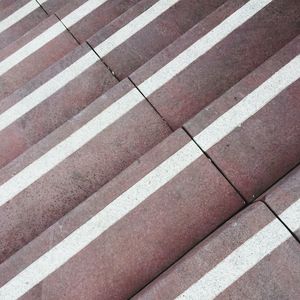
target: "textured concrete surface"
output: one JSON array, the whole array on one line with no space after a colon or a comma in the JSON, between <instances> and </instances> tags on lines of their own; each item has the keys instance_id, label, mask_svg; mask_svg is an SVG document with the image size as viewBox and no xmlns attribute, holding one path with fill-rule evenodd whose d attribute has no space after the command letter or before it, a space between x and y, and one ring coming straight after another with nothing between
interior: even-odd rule
<instances>
[{"instance_id":1,"label":"textured concrete surface","mask_svg":"<svg viewBox=\"0 0 300 300\"><path fill-rule=\"evenodd\" d=\"M75 48L78 44L72 36L67 32L63 26L55 16L51 16L45 20L38 26L33 29L13 43L0 51L0 100L9 95L44 70L50 66L65 55L71 50ZM49 36L54 36L54 39L49 39Z\"/></svg>"},{"instance_id":2,"label":"textured concrete surface","mask_svg":"<svg viewBox=\"0 0 300 300\"><path fill-rule=\"evenodd\" d=\"M297 214L297 218L300 219L300 212L298 203L300 198L300 168L299 166L280 181L270 190L265 193L260 199L263 201L265 201L276 214L277 215L281 215L284 210L291 206L294 207L295 214ZM280 218L285 224L298 238L300 241L300 228L295 227L289 219L285 218Z\"/></svg>"},{"instance_id":3,"label":"textured concrete surface","mask_svg":"<svg viewBox=\"0 0 300 300\"><path fill-rule=\"evenodd\" d=\"M228 178L249 202L257 197L300 162L300 125L299 121L300 107L299 97L300 87L297 73L299 69L299 55L300 39L298 37L277 54L214 102L184 126L188 131Z\"/></svg>"},{"instance_id":4,"label":"textured concrete surface","mask_svg":"<svg viewBox=\"0 0 300 300\"><path fill-rule=\"evenodd\" d=\"M5 9L0 11L0 49L5 47L19 38L27 32L36 26L42 21L47 18L47 14L43 10L36 1L28 0L22 0L14 3Z\"/></svg>"},{"instance_id":5,"label":"textured concrete surface","mask_svg":"<svg viewBox=\"0 0 300 300\"><path fill-rule=\"evenodd\" d=\"M1 261L20 248L97 190L148 150L165 138L171 131L152 108L134 88L130 81L126 80L96 100L83 111L9 164L0 170L0 184L1 204L0 208L1 236ZM135 100L136 94L139 98L139 102L128 111L128 102ZM128 93L132 92L132 96L122 97ZM120 105L124 101L124 108Z\"/></svg>"},{"instance_id":6,"label":"textured concrete surface","mask_svg":"<svg viewBox=\"0 0 300 300\"><path fill-rule=\"evenodd\" d=\"M75 0L70 2L55 13L61 19L63 23L70 31L81 44L103 27L109 23L139 1L140 0L108 0L102 1L80 0Z\"/></svg>"},{"instance_id":7,"label":"textured concrete surface","mask_svg":"<svg viewBox=\"0 0 300 300\"><path fill-rule=\"evenodd\" d=\"M177 1L171 0L164 1L152 0L141 1L94 35L89 41L99 55L103 60L115 73L118 78L122 79L128 76L139 67L145 63L155 55L212 12L219 6L225 2L224 0L207 1L184 0Z\"/></svg>"},{"instance_id":8,"label":"textured concrete surface","mask_svg":"<svg viewBox=\"0 0 300 300\"><path fill-rule=\"evenodd\" d=\"M236 28L236 23L246 20L244 13L237 16L236 22L229 22L235 29L230 35L225 35L230 27L227 22L215 33L209 32L243 6L247 1L233 1L226 1L226 3L185 34L178 39L135 72L130 77L152 104L170 125L174 130L180 126L239 81L299 34L300 30L298 21L300 12L300 5L298 0L292 0L287 2L283 0L276 0L257 12L253 17ZM219 41L212 47L213 41ZM161 86L161 82L166 83Z\"/></svg>"},{"instance_id":9,"label":"textured concrete surface","mask_svg":"<svg viewBox=\"0 0 300 300\"><path fill-rule=\"evenodd\" d=\"M80 206L52 227L35 241L28 246L31 250L16 254L4 264L0 274L2 274L2 282L20 271L19 257L31 262L45 251L45 243L50 252L55 244L63 249L61 253L68 253L70 250L66 239L57 244L78 226L82 229L95 221L95 228L105 226L106 230L100 233L78 253L46 278L24 297L30 299L36 295L47 298L64 298L77 297L81 298L124 299L132 295L200 240L242 207L243 202L239 196L184 132L180 130L173 134L111 181ZM82 241L90 239L88 234L81 238L77 237ZM112 223L106 228L106 222ZM96 222L95 218L99 218L100 223ZM85 220L91 220L86 223L81 223ZM91 233L92 229L85 231Z\"/></svg>"},{"instance_id":10,"label":"textured concrete surface","mask_svg":"<svg viewBox=\"0 0 300 300\"><path fill-rule=\"evenodd\" d=\"M51 66L8 97L4 99L0 102L0 139L2 142L0 145L0 168L5 165L46 136L69 119L78 113L93 101L106 91L115 85L117 81L86 43L72 51L56 63Z\"/></svg>"},{"instance_id":11,"label":"textured concrete surface","mask_svg":"<svg viewBox=\"0 0 300 300\"><path fill-rule=\"evenodd\" d=\"M214 299L298 299L300 292L298 283L300 263L299 254L299 244L286 229L263 204L258 202L244 210L211 235L208 239L199 244L137 295L133 299ZM284 235L283 241L276 246L276 239L280 239ZM258 250L264 246L265 250Z\"/></svg>"},{"instance_id":12,"label":"textured concrete surface","mask_svg":"<svg viewBox=\"0 0 300 300\"><path fill-rule=\"evenodd\" d=\"M0 0L0 299L127 299L132 297L142 299L300 299L299 280L300 202L299 195L300 123L299 89L300 67L299 28L300 2L296 0L63 0Z\"/></svg>"}]
</instances>

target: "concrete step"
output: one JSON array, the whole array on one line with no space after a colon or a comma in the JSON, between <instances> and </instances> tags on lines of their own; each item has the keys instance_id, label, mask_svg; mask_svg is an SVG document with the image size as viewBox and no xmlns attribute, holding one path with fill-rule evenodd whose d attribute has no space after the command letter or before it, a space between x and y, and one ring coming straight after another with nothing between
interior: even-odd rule
<instances>
[{"instance_id":1,"label":"concrete step","mask_svg":"<svg viewBox=\"0 0 300 300\"><path fill-rule=\"evenodd\" d=\"M225 2L225 0L200 0L145 0L141 1L98 32L88 41L102 59L114 72L119 79L123 79L145 63L160 51L173 42L184 33L213 11L219 6Z\"/></svg>"},{"instance_id":2,"label":"concrete step","mask_svg":"<svg viewBox=\"0 0 300 300\"><path fill-rule=\"evenodd\" d=\"M149 104L127 79L97 99L80 113L0 170L0 235L0 261L2 261L19 249L92 194L146 152L165 138L171 131Z\"/></svg>"},{"instance_id":3,"label":"concrete step","mask_svg":"<svg viewBox=\"0 0 300 300\"><path fill-rule=\"evenodd\" d=\"M0 266L0 284L4 286L0 291L0 295L8 295L13 298L24 296L24 299L44 298L49 299L69 299L73 297L80 299L127 299L135 293L198 242L243 206L243 201L184 131L178 130L68 214ZM22 198L24 206L27 199Z\"/></svg>"},{"instance_id":4,"label":"concrete step","mask_svg":"<svg viewBox=\"0 0 300 300\"><path fill-rule=\"evenodd\" d=\"M47 14L45 12L35 0L20 0L7 7L6 9L0 11L0 49L4 48L22 36L27 32L32 29L39 24L39 23L47 18Z\"/></svg>"},{"instance_id":5,"label":"concrete step","mask_svg":"<svg viewBox=\"0 0 300 300\"><path fill-rule=\"evenodd\" d=\"M239 0L229 0L222 6L152 59L131 75L131 79L173 129L180 127L193 116L215 99L220 96L249 73L274 54L300 33L299 21L300 9L300 2L296 0L287 1L283 0L255 0L251 1Z\"/></svg>"},{"instance_id":6,"label":"concrete step","mask_svg":"<svg viewBox=\"0 0 300 300\"><path fill-rule=\"evenodd\" d=\"M165 300L172 299L258 299L298 299L300 294L299 279L300 259L299 255L300 245L285 227L262 202L257 202L237 215L189 252L174 265L132 299L161 299ZM282 216L287 216L300 229L299 208L296 212L292 206L282 212ZM298 186L300 181L298 176Z\"/></svg>"},{"instance_id":7,"label":"concrete step","mask_svg":"<svg viewBox=\"0 0 300 300\"><path fill-rule=\"evenodd\" d=\"M299 121L300 109L299 95L300 91L300 36L299 36L264 64L241 81L226 93L201 112L184 126L199 145L203 149L222 171L225 175L244 196L249 201L255 199L300 162L300 125Z\"/></svg>"},{"instance_id":8,"label":"concrete step","mask_svg":"<svg viewBox=\"0 0 300 300\"><path fill-rule=\"evenodd\" d=\"M68 54L15 92L0 102L0 148L0 168L4 166L28 149L83 109L102 94L107 91L118 82L90 48L87 44L82 44Z\"/></svg>"}]
</instances>

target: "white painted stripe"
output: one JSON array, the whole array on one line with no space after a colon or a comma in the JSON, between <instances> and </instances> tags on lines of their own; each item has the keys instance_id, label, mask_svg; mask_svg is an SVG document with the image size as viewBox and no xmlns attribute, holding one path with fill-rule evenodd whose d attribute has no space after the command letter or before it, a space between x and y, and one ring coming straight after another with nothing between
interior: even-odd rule
<instances>
[{"instance_id":1,"label":"white painted stripe","mask_svg":"<svg viewBox=\"0 0 300 300\"><path fill-rule=\"evenodd\" d=\"M116 121L144 99L138 90L133 89L83 126L68 137L39 158L26 167L16 175L0 186L0 206L2 206L33 183L83 146L96 136L99 133Z\"/></svg>"},{"instance_id":2,"label":"white painted stripe","mask_svg":"<svg viewBox=\"0 0 300 300\"><path fill-rule=\"evenodd\" d=\"M65 31L65 27L60 23L62 22L58 22L52 26L28 43L18 50L13 53L2 61L0 63L0 77L7 72L23 60L45 45L64 31ZM69 27L73 25L91 12L98 7L108 0L89 0L83 4L61 20L65 25L65 26Z\"/></svg>"},{"instance_id":3,"label":"white painted stripe","mask_svg":"<svg viewBox=\"0 0 300 300\"><path fill-rule=\"evenodd\" d=\"M151 22L156 18L162 14L179 1L180 0L161 0L157 2L147 10L138 16L119 30L117 31L104 41L95 48L95 50L102 58L110 52L119 46L139 31Z\"/></svg>"},{"instance_id":4,"label":"white painted stripe","mask_svg":"<svg viewBox=\"0 0 300 300\"><path fill-rule=\"evenodd\" d=\"M251 0L236 11L208 33L184 51L162 68L141 84L140 83L139 88L143 93L147 97L161 87L196 60L207 52L229 35L231 33L270 3L273 0Z\"/></svg>"},{"instance_id":5,"label":"white painted stripe","mask_svg":"<svg viewBox=\"0 0 300 300\"><path fill-rule=\"evenodd\" d=\"M168 182L199 157L203 154L194 142L189 142L139 181L118 197L97 214L84 224L73 232L61 242L43 255L12 279L0 289L0 299L16 299L24 294L60 267L114 224L135 208L151 195Z\"/></svg>"},{"instance_id":6,"label":"white painted stripe","mask_svg":"<svg viewBox=\"0 0 300 300\"><path fill-rule=\"evenodd\" d=\"M207 300L215 298L236 281L248 271L279 246L288 239L292 237L290 233L281 223L278 219L275 219L241 245L200 279L189 288L176 298L177 300L186 299L207 299ZM300 205L300 199L284 211L279 217L283 219L288 218L294 229L300 229L300 219L299 215Z\"/></svg>"},{"instance_id":7,"label":"white painted stripe","mask_svg":"<svg viewBox=\"0 0 300 300\"><path fill-rule=\"evenodd\" d=\"M291 205L288 210L286 210L282 213L279 216L282 221L292 232L296 232L300 227L300 199L299 199Z\"/></svg>"},{"instance_id":8,"label":"white painted stripe","mask_svg":"<svg viewBox=\"0 0 300 300\"><path fill-rule=\"evenodd\" d=\"M23 60L39 49L45 45L50 41L56 37L61 33L66 30L64 26L59 22L55 23L55 24L28 43L0 62L0 76L7 72Z\"/></svg>"},{"instance_id":9,"label":"white painted stripe","mask_svg":"<svg viewBox=\"0 0 300 300\"><path fill-rule=\"evenodd\" d=\"M204 151L206 151L230 133L262 108L296 80L300 78L300 55L298 55L257 88L248 95L241 101L218 118L195 137L195 140Z\"/></svg>"},{"instance_id":10,"label":"white painted stripe","mask_svg":"<svg viewBox=\"0 0 300 300\"><path fill-rule=\"evenodd\" d=\"M40 5L43 4L49 0L37 0L37 1Z\"/></svg>"},{"instance_id":11,"label":"white painted stripe","mask_svg":"<svg viewBox=\"0 0 300 300\"><path fill-rule=\"evenodd\" d=\"M0 33L1 33L9 28L27 16L36 9L40 7L36 1L34 0L32 0L23 6L18 9L18 10L11 14L6 18L0 22Z\"/></svg>"},{"instance_id":12,"label":"white painted stripe","mask_svg":"<svg viewBox=\"0 0 300 300\"><path fill-rule=\"evenodd\" d=\"M73 11L61 20L66 27L69 28L85 17L92 12L97 8L109 0L89 0L87 1L79 7Z\"/></svg>"},{"instance_id":13,"label":"white painted stripe","mask_svg":"<svg viewBox=\"0 0 300 300\"><path fill-rule=\"evenodd\" d=\"M49 80L48 81L8 109L1 114L0 115L0 131L4 129L38 105L54 94L98 61L98 58L94 52L90 51L54 77Z\"/></svg>"}]
</instances>

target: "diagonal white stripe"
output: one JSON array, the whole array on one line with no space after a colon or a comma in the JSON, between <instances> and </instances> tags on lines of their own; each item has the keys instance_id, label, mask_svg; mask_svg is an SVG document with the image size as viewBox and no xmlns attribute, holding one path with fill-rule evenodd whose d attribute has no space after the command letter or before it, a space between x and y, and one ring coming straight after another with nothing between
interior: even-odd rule
<instances>
[{"instance_id":1,"label":"diagonal white stripe","mask_svg":"<svg viewBox=\"0 0 300 300\"><path fill-rule=\"evenodd\" d=\"M25 45L0 62L0 76L1 76L7 72L19 63L39 49L41 48L64 31L65 31L65 28L59 21L52 26L48 29L35 38Z\"/></svg>"},{"instance_id":2,"label":"diagonal white stripe","mask_svg":"<svg viewBox=\"0 0 300 300\"><path fill-rule=\"evenodd\" d=\"M125 192L122 194L87 222L73 232L65 239L43 255L11 280L0 289L0 298L4 300L9 299L16 299L21 296L56 270L89 244L114 224L135 208L152 194L168 182L199 157L203 154L194 142L190 142L153 170Z\"/></svg>"},{"instance_id":3,"label":"diagonal white stripe","mask_svg":"<svg viewBox=\"0 0 300 300\"><path fill-rule=\"evenodd\" d=\"M38 105L54 94L86 70L92 65L98 61L98 57L91 51L89 52L61 72L28 95L0 115L0 131L4 129Z\"/></svg>"},{"instance_id":4,"label":"diagonal white stripe","mask_svg":"<svg viewBox=\"0 0 300 300\"><path fill-rule=\"evenodd\" d=\"M217 143L223 138L232 132L235 128L239 126L267 104L300 77L300 55L298 55L256 89L248 95L241 101L226 112L196 136L195 140L204 151L207 150Z\"/></svg>"},{"instance_id":5,"label":"diagonal white stripe","mask_svg":"<svg viewBox=\"0 0 300 300\"><path fill-rule=\"evenodd\" d=\"M187 299L191 300L204 299L213 299L219 295L248 271L279 246L292 236L288 230L284 227L278 219L271 222L236 249L222 261L207 273L199 280L189 288L176 298L176 300ZM299 199L279 216L282 219L288 219L293 229L300 229L300 199Z\"/></svg>"},{"instance_id":6,"label":"diagonal white stripe","mask_svg":"<svg viewBox=\"0 0 300 300\"><path fill-rule=\"evenodd\" d=\"M236 11L208 33L184 51L162 68L138 86L145 96L146 98L182 71L197 59L203 55L224 39L231 33L270 3L273 1L271 0L251 0Z\"/></svg>"},{"instance_id":7,"label":"diagonal white stripe","mask_svg":"<svg viewBox=\"0 0 300 300\"><path fill-rule=\"evenodd\" d=\"M32 0L21 7L16 11L0 22L0 33L4 32L6 30L21 20L27 16L36 9L40 7L36 1Z\"/></svg>"},{"instance_id":8,"label":"diagonal white stripe","mask_svg":"<svg viewBox=\"0 0 300 300\"><path fill-rule=\"evenodd\" d=\"M151 22L156 18L162 14L179 1L180 0L160 0L147 10L138 16L119 30L112 35L96 47L95 50L102 58L110 52L119 46Z\"/></svg>"},{"instance_id":9,"label":"diagonal white stripe","mask_svg":"<svg viewBox=\"0 0 300 300\"><path fill-rule=\"evenodd\" d=\"M68 137L32 163L6 182L0 186L0 206L2 206L41 177L48 172L91 140L100 132L112 124L144 99L138 90L133 89L87 123Z\"/></svg>"}]
</instances>

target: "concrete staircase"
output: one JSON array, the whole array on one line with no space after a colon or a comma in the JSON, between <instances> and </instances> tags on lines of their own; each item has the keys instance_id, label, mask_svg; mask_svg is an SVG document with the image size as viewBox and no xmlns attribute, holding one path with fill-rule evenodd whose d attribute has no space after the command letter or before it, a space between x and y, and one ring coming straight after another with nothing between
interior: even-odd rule
<instances>
[{"instance_id":1,"label":"concrete staircase","mask_svg":"<svg viewBox=\"0 0 300 300\"><path fill-rule=\"evenodd\" d=\"M296 299L300 297L299 279L300 261L300 117L300 2L295 0L41 0L0 0L0 299L182 299Z\"/></svg>"}]
</instances>

